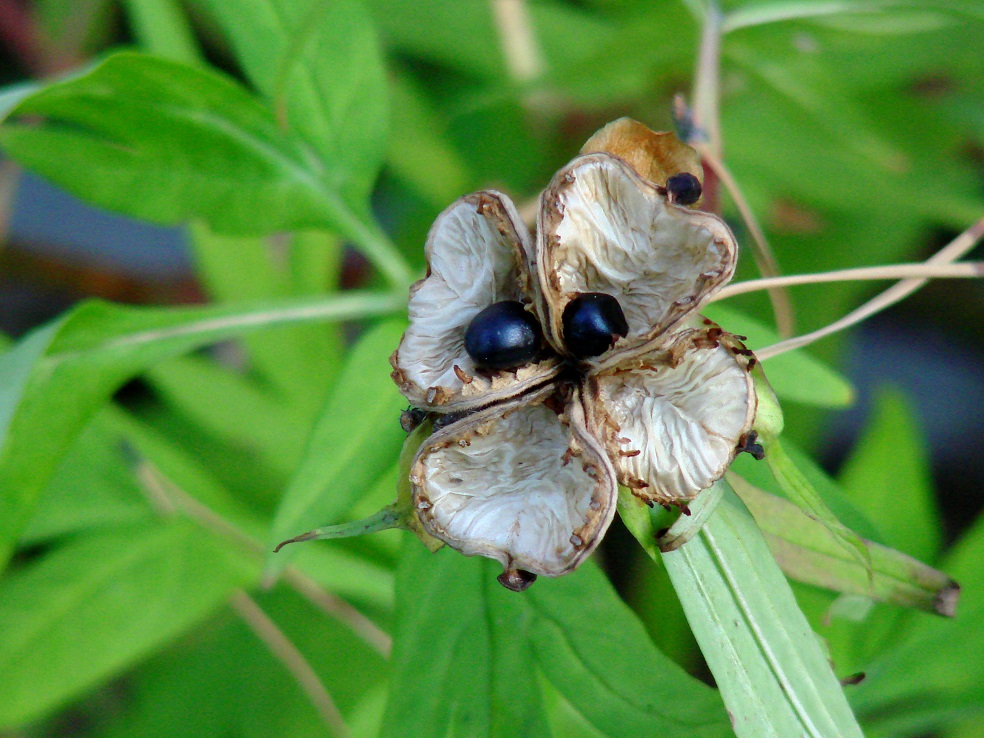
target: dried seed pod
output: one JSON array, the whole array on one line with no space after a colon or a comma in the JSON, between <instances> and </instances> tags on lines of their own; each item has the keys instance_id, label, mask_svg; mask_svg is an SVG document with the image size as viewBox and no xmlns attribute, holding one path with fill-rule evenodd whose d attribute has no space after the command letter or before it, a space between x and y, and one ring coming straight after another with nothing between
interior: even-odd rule
<instances>
[{"instance_id":1,"label":"dried seed pod","mask_svg":"<svg viewBox=\"0 0 984 738\"><path fill-rule=\"evenodd\" d=\"M508 198L495 191L481 191L459 199L439 216L429 234L426 248L428 275L411 288L408 310L410 324L391 360L394 380L405 397L416 407L447 412L476 408L520 394L557 373L559 363L550 359L537 364L528 364L515 371L503 370L480 376L465 346L465 331L475 316L490 305L505 300L524 301L532 292L528 267L532 249L528 232Z\"/></svg>"},{"instance_id":2,"label":"dried seed pod","mask_svg":"<svg viewBox=\"0 0 984 738\"><path fill-rule=\"evenodd\" d=\"M735 338L709 321L698 318L699 328L684 328L675 334L673 347L639 359L637 366L588 377L584 396L591 432L603 440L621 482L641 498L663 504L687 502L721 478L735 456L739 441L750 431L758 403L750 374L750 352Z\"/></svg>"},{"instance_id":3,"label":"dried seed pod","mask_svg":"<svg viewBox=\"0 0 984 738\"><path fill-rule=\"evenodd\" d=\"M603 152L578 157L558 172L542 196L538 224L536 268L547 315L542 323L547 339L556 346L562 345L564 307L576 294L601 292L617 296L628 325L627 337L593 363L599 368L611 366L644 352L679 321L695 312L712 294L729 281L735 269L737 245L728 227L717 216L670 205L655 185L645 181L621 160Z\"/></svg>"},{"instance_id":4,"label":"dried seed pod","mask_svg":"<svg viewBox=\"0 0 984 738\"><path fill-rule=\"evenodd\" d=\"M550 387L516 401L477 412L437 432L421 446L411 470L412 498L425 530L466 555L480 555L499 560L505 568L503 584L519 586L525 579L517 571L555 577L573 569L593 550L614 515L616 492L615 472L600 444L585 431L583 413L576 395L564 405ZM567 407L563 415L558 415L557 408Z\"/></svg>"}]
</instances>

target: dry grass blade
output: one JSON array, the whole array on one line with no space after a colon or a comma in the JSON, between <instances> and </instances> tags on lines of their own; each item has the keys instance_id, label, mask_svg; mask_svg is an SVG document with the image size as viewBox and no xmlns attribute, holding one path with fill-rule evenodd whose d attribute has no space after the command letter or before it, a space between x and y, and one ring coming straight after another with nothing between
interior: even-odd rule
<instances>
[{"instance_id":1,"label":"dry grass blade","mask_svg":"<svg viewBox=\"0 0 984 738\"><path fill-rule=\"evenodd\" d=\"M922 263L864 267L801 275L791 275L747 281L729 285L721 290L714 298L715 301L760 290L780 287L846 281L878 280L918 278L972 278L984 276L984 262L961 262L949 264L934 264Z\"/></svg>"},{"instance_id":2,"label":"dry grass blade","mask_svg":"<svg viewBox=\"0 0 984 738\"><path fill-rule=\"evenodd\" d=\"M525 0L491 0L493 12L505 63L511 77L519 83L529 82L539 76L543 71L545 66L535 36Z\"/></svg>"},{"instance_id":3,"label":"dry grass blade","mask_svg":"<svg viewBox=\"0 0 984 738\"><path fill-rule=\"evenodd\" d=\"M302 653L269 616L241 589L233 595L230 602L231 606L256 635L264 642L276 658L281 661L302 688L332 734L346 738L351 735L332 697Z\"/></svg>"},{"instance_id":4,"label":"dry grass blade","mask_svg":"<svg viewBox=\"0 0 984 738\"><path fill-rule=\"evenodd\" d=\"M757 357L762 360L808 345L827 336L849 327L900 301L927 283L929 277L920 277L902 280L838 320L818 330L780 342L756 351ZM937 266L951 263L967 253L984 234L984 218L981 218L942 249L924 263L929 266Z\"/></svg>"},{"instance_id":5,"label":"dry grass blade","mask_svg":"<svg viewBox=\"0 0 984 738\"><path fill-rule=\"evenodd\" d=\"M206 506L179 488L152 464L141 458L137 463L135 473L141 486L156 509L163 514L173 514L179 511L203 527L234 542L255 558L262 560L265 555L264 546ZM283 578L286 583L326 614L344 624L385 658L389 657L393 640L373 622L345 600L327 591L292 565L284 571Z\"/></svg>"}]
</instances>

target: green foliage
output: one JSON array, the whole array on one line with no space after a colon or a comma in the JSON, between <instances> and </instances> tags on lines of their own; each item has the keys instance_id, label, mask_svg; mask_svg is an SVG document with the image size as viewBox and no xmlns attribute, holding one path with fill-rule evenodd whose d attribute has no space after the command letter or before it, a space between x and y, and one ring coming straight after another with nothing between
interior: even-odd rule
<instances>
[{"instance_id":1,"label":"green foliage","mask_svg":"<svg viewBox=\"0 0 984 738\"><path fill-rule=\"evenodd\" d=\"M406 532L293 546L273 556L273 544L309 528L369 516L396 496L403 402L388 373L426 231L438 212L468 190L495 187L531 200L596 127L625 113L667 129L671 95L689 87L706 9L701 2L519 3L520 15L507 17L509 3L268 0L128 0L121 4L140 49L106 46L114 3L97 3L81 49L97 45L101 56L65 79L0 89L0 145L5 155L101 208L186 229L209 305L131 309L92 300L0 349L0 591L0 731L46 737L80 715L91 736L273 735L441 736L858 735L970 735L984 716L984 524L980 521L946 550L919 423L901 394L887 391L837 481L830 478L790 439L763 436L768 464L741 455L729 477L751 512L723 485L678 519L622 499L623 518L653 561L612 544L591 560L576 572L517 594L499 588L491 562L428 550ZM916 259L931 228L964 229L982 210L971 150L978 146L984 85L979 70L980 8L926 0L917 3L735 2L723 7L719 95L724 157L788 273ZM830 346L771 357L763 365L780 401L816 409L849 406L855 392L834 367ZM765 298L759 293L708 307L707 314L757 350L779 339ZM813 329L855 305L865 286L837 283L793 293L800 330ZM67 42L71 2L45 0L37 14L49 37ZM702 670L680 607L717 684L715 690L677 665ZM963 587L954 619L927 614L953 595L951 576ZM820 433L787 413L787 433L812 446ZM744 245L750 244L732 201L722 191L721 205ZM131 380L138 380L137 402L112 399ZM860 670L868 679L844 691L836 679ZM647 603L635 613L622 600L628 589ZM658 649L646 629L675 641ZM738 277L756 276L746 254Z\"/></svg>"}]
</instances>

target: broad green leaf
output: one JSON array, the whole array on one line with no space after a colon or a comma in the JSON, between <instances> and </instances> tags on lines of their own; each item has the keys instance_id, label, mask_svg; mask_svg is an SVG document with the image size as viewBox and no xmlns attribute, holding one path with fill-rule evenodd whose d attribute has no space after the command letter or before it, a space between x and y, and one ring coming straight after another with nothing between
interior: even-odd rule
<instances>
[{"instance_id":1,"label":"broad green leaf","mask_svg":"<svg viewBox=\"0 0 984 738\"><path fill-rule=\"evenodd\" d=\"M520 597L527 597L532 619L529 635L538 666L566 700L603 734L615 738L645 737L654 735L728 736L728 719L718 694L687 674L653 645L638 619L621 600L597 567L589 563L573 574L553 580L541 580Z\"/></svg>"},{"instance_id":2,"label":"broad green leaf","mask_svg":"<svg viewBox=\"0 0 984 738\"><path fill-rule=\"evenodd\" d=\"M226 306L177 309L139 309L115 306L95 301L82 304L57 321L25 336L17 345L0 356L0 491L0 563L5 563L37 500L75 437L120 385L159 360L214 342L275 325L346 319L391 312L404 303L402 299L368 293L348 293L331 299L303 300L263 305L247 309Z\"/></svg>"},{"instance_id":3,"label":"broad green leaf","mask_svg":"<svg viewBox=\"0 0 984 738\"><path fill-rule=\"evenodd\" d=\"M841 470L839 481L854 503L877 527L884 543L925 561L933 561L940 546L941 529L932 489L929 465L924 444L915 425L913 414L904 397L898 391L882 391L874 404L874 414L868 426Z\"/></svg>"},{"instance_id":4,"label":"broad green leaf","mask_svg":"<svg viewBox=\"0 0 984 738\"><path fill-rule=\"evenodd\" d=\"M9 575L0 585L0 694L0 724L9 729L40 717L123 670L198 623L217 608L235 588L245 584L258 573L237 560L227 548L188 522L174 522L133 527L77 539Z\"/></svg>"},{"instance_id":5,"label":"broad green leaf","mask_svg":"<svg viewBox=\"0 0 984 738\"><path fill-rule=\"evenodd\" d=\"M354 240L393 282L402 286L410 283L409 269L368 215L365 201L355 206L343 194L347 172L319 159L318 151L295 132L283 130L270 108L232 80L221 74L138 53L119 51L88 72L48 86L20 102L0 128L0 145L12 158L92 204L139 218L172 225L200 217L219 233L261 235L280 230L326 227Z\"/></svg>"},{"instance_id":6,"label":"broad green leaf","mask_svg":"<svg viewBox=\"0 0 984 738\"><path fill-rule=\"evenodd\" d=\"M205 0L229 37L250 80L273 104L281 124L304 140L320 159L325 183L340 193L350 208L361 214L367 210L368 198L385 153L388 123L388 100L383 62L372 22L357 0L334 0L330 3L301 0Z\"/></svg>"},{"instance_id":7,"label":"broad green leaf","mask_svg":"<svg viewBox=\"0 0 984 738\"><path fill-rule=\"evenodd\" d=\"M482 559L468 559L447 548L432 556L416 539L406 535L397 580L397 603L390 695L382 736L423 738L451 736L547 736L547 731L536 679L535 663L527 641L532 621L522 599L498 585L494 565Z\"/></svg>"},{"instance_id":8,"label":"broad green leaf","mask_svg":"<svg viewBox=\"0 0 984 738\"><path fill-rule=\"evenodd\" d=\"M143 48L147 51L159 56L192 65L201 65L204 61L186 15L179 0L125 0L124 5L134 33Z\"/></svg>"},{"instance_id":9,"label":"broad green leaf","mask_svg":"<svg viewBox=\"0 0 984 738\"><path fill-rule=\"evenodd\" d=\"M952 616L960 587L948 576L899 551L868 541L863 541L870 553L871 571L845 550L836 537L822 524L788 501L764 492L736 476L729 476L729 481L748 508L765 537L771 551L786 574L799 581L837 591Z\"/></svg>"},{"instance_id":10,"label":"broad green leaf","mask_svg":"<svg viewBox=\"0 0 984 738\"><path fill-rule=\"evenodd\" d=\"M200 216L220 232L246 234L332 223L331 209L339 207L338 197L320 180L303 143L279 130L272 112L235 82L215 72L133 52L120 52L111 56L90 71L44 88L20 103L0 129L0 146L19 162L94 205L158 223L173 224Z\"/></svg>"},{"instance_id":11,"label":"broad green leaf","mask_svg":"<svg viewBox=\"0 0 984 738\"><path fill-rule=\"evenodd\" d=\"M278 543L312 528L339 521L376 477L388 471L405 438L399 422L400 414L406 403L390 379L388 358L398 344L405 326L401 319L382 323L364 335L352 349L308 440L305 452L279 507L269 539L271 549ZM293 546L269 558L268 571L273 574L288 563Z\"/></svg>"},{"instance_id":12,"label":"broad green leaf","mask_svg":"<svg viewBox=\"0 0 984 738\"><path fill-rule=\"evenodd\" d=\"M862 736L838 681L754 521L735 494L728 490L715 511L696 537L674 551L661 555L729 712L736 734L741 738L808 736L816 738Z\"/></svg>"},{"instance_id":13,"label":"broad green leaf","mask_svg":"<svg viewBox=\"0 0 984 738\"><path fill-rule=\"evenodd\" d=\"M814 358L804 351L792 351L768 359L763 365L770 383L778 396L786 400L824 407L846 407L854 401L854 390L848 381L825 364ZM727 331L748 337L748 346L754 350L777 342L781 339L775 331L735 310L714 303L701 311L722 326Z\"/></svg>"},{"instance_id":14,"label":"broad green leaf","mask_svg":"<svg viewBox=\"0 0 984 738\"><path fill-rule=\"evenodd\" d=\"M520 596L505 590L495 580L500 565L480 558L467 558L446 547L433 555L407 535L397 581L396 629L393 655L394 675L384 735L534 735L541 731L541 697L536 670L601 734L615 738L660 735L723 736L729 734L727 717L715 692L688 675L653 647L641 624L591 562L559 579L541 579Z\"/></svg>"}]
</instances>

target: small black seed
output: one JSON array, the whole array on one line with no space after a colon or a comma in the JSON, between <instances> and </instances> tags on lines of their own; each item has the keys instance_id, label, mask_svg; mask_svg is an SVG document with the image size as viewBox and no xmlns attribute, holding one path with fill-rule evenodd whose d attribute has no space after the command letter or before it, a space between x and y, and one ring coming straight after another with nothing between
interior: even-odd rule
<instances>
[{"instance_id":1,"label":"small black seed","mask_svg":"<svg viewBox=\"0 0 984 738\"><path fill-rule=\"evenodd\" d=\"M426 417L427 411L414 407L410 407L401 413L400 424L405 433L410 433L421 424Z\"/></svg>"},{"instance_id":2,"label":"small black seed","mask_svg":"<svg viewBox=\"0 0 984 738\"><path fill-rule=\"evenodd\" d=\"M521 592L530 587L537 580L537 575L531 572L520 569L507 569L500 574L497 579L504 587L516 592Z\"/></svg>"},{"instance_id":3,"label":"small black seed","mask_svg":"<svg viewBox=\"0 0 984 738\"><path fill-rule=\"evenodd\" d=\"M477 314L467 327L464 338L466 351L478 367L488 369L511 369L530 363L536 358L542 343L542 331L536 318L519 301L502 301L489 306Z\"/></svg>"},{"instance_id":4,"label":"small black seed","mask_svg":"<svg viewBox=\"0 0 984 738\"><path fill-rule=\"evenodd\" d=\"M612 347L616 340L628 334L628 325L623 312L617 300L610 295L603 293L584 293L577 296L566 305L562 317L565 346L576 358L586 358L600 355Z\"/></svg>"},{"instance_id":5,"label":"small black seed","mask_svg":"<svg viewBox=\"0 0 984 738\"><path fill-rule=\"evenodd\" d=\"M691 205L695 203L700 199L702 192L701 184L697 177L688 172L682 172L669 177L666 184L666 188L672 202L684 205Z\"/></svg>"}]
</instances>

